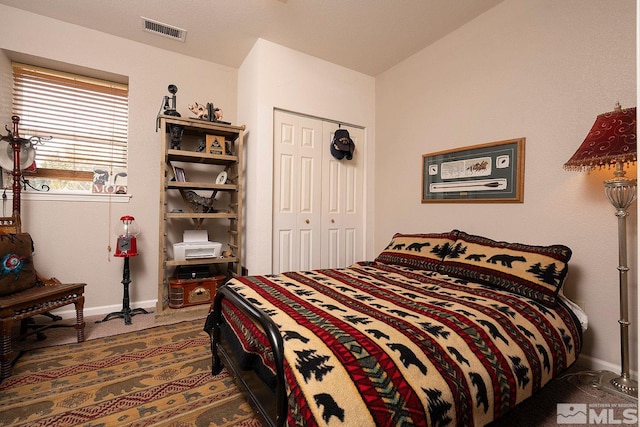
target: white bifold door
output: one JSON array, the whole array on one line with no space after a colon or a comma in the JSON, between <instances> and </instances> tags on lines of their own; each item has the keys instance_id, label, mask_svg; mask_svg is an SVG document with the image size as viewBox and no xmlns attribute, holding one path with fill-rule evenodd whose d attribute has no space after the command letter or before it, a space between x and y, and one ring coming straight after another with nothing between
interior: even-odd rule
<instances>
[{"instance_id":1,"label":"white bifold door","mask_svg":"<svg viewBox=\"0 0 640 427\"><path fill-rule=\"evenodd\" d=\"M364 253L364 202L363 186L364 176L364 130L320 119L278 110L274 110L274 119L273 274L287 271L345 267L363 259ZM347 129L356 147L351 160L344 158L339 160L331 155L330 148L334 133L338 128Z\"/></svg>"}]
</instances>

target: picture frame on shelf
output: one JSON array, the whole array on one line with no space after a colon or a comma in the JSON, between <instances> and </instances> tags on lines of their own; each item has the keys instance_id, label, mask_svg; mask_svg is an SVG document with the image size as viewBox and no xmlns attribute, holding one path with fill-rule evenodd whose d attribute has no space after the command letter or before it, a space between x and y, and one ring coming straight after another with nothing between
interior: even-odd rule
<instances>
[{"instance_id":1,"label":"picture frame on shelf","mask_svg":"<svg viewBox=\"0 0 640 427\"><path fill-rule=\"evenodd\" d=\"M180 167L177 167L173 166L174 175L177 182L186 182L186 174L184 169Z\"/></svg>"},{"instance_id":2,"label":"picture frame on shelf","mask_svg":"<svg viewBox=\"0 0 640 427\"><path fill-rule=\"evenodd\" d=\"M506 140L436 152L423 155L422 164L422 203L444 202L471 203L495 202L502 203L523 203L524 197L525 137Z\"/></svg>"}]
</instances>

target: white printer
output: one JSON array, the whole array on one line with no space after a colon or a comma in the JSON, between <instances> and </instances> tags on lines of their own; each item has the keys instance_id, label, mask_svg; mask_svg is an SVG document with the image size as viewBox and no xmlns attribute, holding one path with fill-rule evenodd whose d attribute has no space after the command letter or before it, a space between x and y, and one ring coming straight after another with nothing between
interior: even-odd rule
<instances>
[{"instance_id":1,"label":"white printer","mask_svg":"<svg viewBox=\"0 0 640 427\"><path fill-rule=\"evenodd\" d=\"M183 242L173 244L174 258L176 261L203 258L216 258L221 256L222 244L218 242L212 242L208 240L208 230L185 230L183 234Z\"/></svg>"}]
</instances>

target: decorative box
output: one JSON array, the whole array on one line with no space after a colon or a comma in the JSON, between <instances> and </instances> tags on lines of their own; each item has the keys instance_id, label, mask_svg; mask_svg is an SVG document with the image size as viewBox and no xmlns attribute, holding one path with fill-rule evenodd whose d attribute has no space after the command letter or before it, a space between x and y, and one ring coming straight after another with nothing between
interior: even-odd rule
<instances>
[{"instance_id":1,"label":"decorative box","mask_svg":"<svg viewBox=\"0 0 640 427\"><path fill-rule=\"evenodd\" d=\"M216 135L206 135L206 154L215 154L220 155L224 154L225 140L224 136Z\"/></svg>"},{"instance_id":2,"label":"decorative box","mask_svg":"<svg viewBox=\"0 0 640 427\"><path fill-rule=\"evenodd\" d=\"M210 304L214 299L217 287L225 281L226 277L223 275L218 275L213 277L193 279L181 279L173 278L169 279L169 308L179 308L202 304Z\"/></svg>"}]
</instances>

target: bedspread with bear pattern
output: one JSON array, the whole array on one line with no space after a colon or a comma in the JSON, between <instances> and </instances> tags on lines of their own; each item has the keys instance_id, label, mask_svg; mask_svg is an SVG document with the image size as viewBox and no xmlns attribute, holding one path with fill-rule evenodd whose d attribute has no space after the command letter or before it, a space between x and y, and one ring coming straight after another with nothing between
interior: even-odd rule
<instances>
[{"instance_id":1,"label":"bedspread with bear pattern","mask_svg":"<svg viewBox=\"0 0 640 427\"><path fill-rule=\"evenodd\" d=\"M482 426L501 416L542 387L574 362L581 349L581 330L577 319L561 300L553 307L511 292L430 271L374 262L360 262L348 268L291 272L278 275L238 277L226 284L270 317L279 328L284 344L284 366L289 404L288 423L292 425L381 425ZM268 342L259 328L228 303L222 303L225 320L239 338L244 351L255 356L269 369L273 370L273 359L269 357Z\"/></svg>"}]
</instances>

